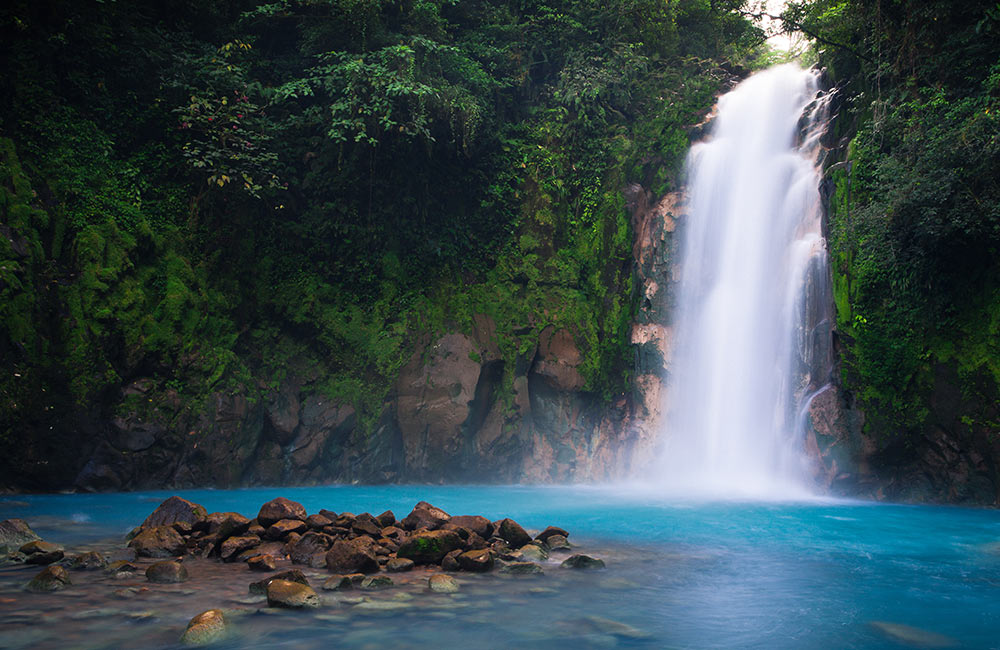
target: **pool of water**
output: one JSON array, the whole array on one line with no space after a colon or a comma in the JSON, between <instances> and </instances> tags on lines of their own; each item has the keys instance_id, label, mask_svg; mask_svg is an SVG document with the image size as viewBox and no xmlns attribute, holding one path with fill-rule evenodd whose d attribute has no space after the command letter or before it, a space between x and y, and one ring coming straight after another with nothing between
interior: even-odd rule
<instances>
[{"instance_id":1,"label":"pool of water","mask_svg":"<svg viewBox=\"0 0 1000 650\"><path fill-rule=\"evenodd\" d=\"M452 513L514 518L529 530L561 525L581 551L606 559L605 571L582 572L560 569L555 555L540 578L458 575L462 588L456 596L435 595L425 589L426 572L401 575L393 589L363 595L370 600L404 602L406 606L374 616L333 592L324 592L324 607L314 612L275 612L247 595L247 583L260 577L240 566L197 560L191 565L192 581L178 585L147 585L141 577L125 581L85 572L70 572L75 586L56 594L36 596L19 590L38 568L10 567L0 570L0 647L171 647L190 618L206 608L217 607L230 611L234 635L219 647L360 648L472 647L487 648L791 648L1000 647L1000 514L997 510L879 504L823 500L794 502L682 501L639 490L602 487L332 486L324 487L70 495L33 495L0 498L0 518L25 518L43 538L65 544L69 550L112 545L170 494L179 494L214 511L235 511L254 517L261 504L279 495L301 502L310 513L320 510L406 514L421 499ZM123 600L114 594L131 585L138 593ZM325 572L312 570L314 587Z\"/></svg>"}]
</instances>

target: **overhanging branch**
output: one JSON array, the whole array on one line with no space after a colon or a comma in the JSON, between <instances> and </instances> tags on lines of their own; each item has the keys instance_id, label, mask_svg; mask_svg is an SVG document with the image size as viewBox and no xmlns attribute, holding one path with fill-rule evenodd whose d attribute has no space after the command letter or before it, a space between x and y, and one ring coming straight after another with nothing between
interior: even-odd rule
<instances>
[{"instance_id":1,"label":"overhanging branch","mask_svg":"<svg viewBox=\"0 0 1000 650\"><path fill-rule=\"evenodd\" d=\"M803 33L821 43L847 51L856 57L867 62L873 62L871 58L859 52L850 46L830 40L816 33L800 23L778 16L762 12L753 12L740 10L740 14L746 17L758 20L766 18L776 21L780 21L784 27L785 31L798 31Z\"/></svg>"}]
</instances>

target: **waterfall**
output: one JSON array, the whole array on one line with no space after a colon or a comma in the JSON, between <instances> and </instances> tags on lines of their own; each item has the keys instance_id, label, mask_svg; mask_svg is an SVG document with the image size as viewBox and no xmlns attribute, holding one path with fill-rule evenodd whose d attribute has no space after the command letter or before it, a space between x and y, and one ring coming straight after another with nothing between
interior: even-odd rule
<instances>
[{"instance_id":1,"label":"waterfall","mask_svg":"<svg viewBox=\"0 0 1000 650\"><path fill-rule=\"evenodd\" d=\"M819 142L826 125L826 97L819 93L817 74L790 63L753 75L720 99L709 139L693 146L688 158L688 211L681 228L680 275L674 315L675 347L667 379L666 415L660 475L670 489L688 493L776 498L808 495L809 469L803 450L803 410L811 396L827 384L831 368L829 271L821 225Z\"/></svg>"}]
</instances>

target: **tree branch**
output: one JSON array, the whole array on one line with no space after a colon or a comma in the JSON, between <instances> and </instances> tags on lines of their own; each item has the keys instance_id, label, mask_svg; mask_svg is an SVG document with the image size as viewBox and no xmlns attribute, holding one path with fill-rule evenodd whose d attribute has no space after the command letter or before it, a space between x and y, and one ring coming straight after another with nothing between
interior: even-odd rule
<instances>
[{"instance_id":1,"label":"tree branch","mask_svg":"<svg viewBox=\"0 0 1000 650\"><path fill-rule=\"evenodd\" d=\"M757 20L765 18L781 22L786 32L791 31L798 31L803 33L821 43L845 50L858 58L867 62L871 62L874 60L859 52L850 46L830 40L814 32L800 23L778 16L762 12L753 12L742 10L738 12L745 17L751 18Z\"/></svg>"}]
</instances>

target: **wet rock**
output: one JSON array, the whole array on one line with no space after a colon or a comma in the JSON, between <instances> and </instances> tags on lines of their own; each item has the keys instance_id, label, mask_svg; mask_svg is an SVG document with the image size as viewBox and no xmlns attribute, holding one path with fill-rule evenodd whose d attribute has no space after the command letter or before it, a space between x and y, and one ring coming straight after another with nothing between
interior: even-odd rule
<instances>
[{"instance_id":1,"label":"wet rock","mask_svg":"<svg viewBox=\"0 0 1000 650\"><path fill-rule=\"evenodd\" d=\"M142 528L152 528L171 525L177 522L183 522L194 526L207 516L207 510L200 505L177 496L172 496L160 504L146 519L141 525Z\"/></svg>"},{"instance_id":2,"label":"wet rock","mask_svg":"<svg viewBox=\"0 0 1000 650\"><path fill-rule=\"evenodd\" d=\"M253 536L242 536L238 537L230 537L223 542L220 547L220 556L222 560L228 562L238 560L237 555L244 551L258 547L262 541L258 538Z\"/></svg>"},{"instance_id":3,"label":"wet rock","mask_svg":"<svg viewBox=\"0 0 1000 650\"><path fill-rule=\"evenodd\" d=\"M553 526L549 526L535 537L534 540L539 540L543 542L548 543L549 538L556 535L560 536L565 539L569 537L569 533L563 529Z\"/></svg>"},{"instance_id":4,"label":"wet rock","mask_svg":"<svg viewBox=\"0 0 1000 650\"><path fill-rule=\"evenodd\" d=\"M128 561L122 560L118 560L110 563L105 569L105 573L110 575L127 574L135 573L139 570L138 566Z\"/></svg>"},{"instance_id":5,"label":"wet rock","mask_svg":"<svg viewBox=\"0 0 1000 650\"><path fill-rule=\"evenodd\" d=\"M39 565L47 565L62 559L64 556L64 552L61 546L48 542L38 540L23 544L18 551L26 556L25 563Z\"/></svg>"},{"instance_id":6,"label":"wet rock","mask_svg":"<svg viewBox=\"0 0 1000 650\"><path fill-rule=\"evenodd\" d=\"M310 531L301 536L297 541L288 548L288 554L292 562L307 565L314 568L321 568L326 566L326 553L331 548L335 541L331 536L315 531Z\"/></svg>"},{"instance_id":7,"label":"wet rock","mask_svg":"<svg viewBox=\"0 0 1000 650\"><path fill-rule=\"evenodd\" d=\"M50 565L32 578L25 588L28 592L41 593L57 591L61 590L72 584L67 572L63 567L56 565Z\"/></svg>"},{"instance_id":8,"label":"wet rock","mask_svg":"<svg viewBox=\"0 0 1000 650\"><path fill-rule=\"evenodd\" d=\"M457 557L463 553L463 549L455 549L447 554L442 559L441 566L444 571L451 572L455 572L461 569Z\"/></svg>"},{"instance_id":9,"label":"wet rock","mask_svg":"<svg viewBox=\"0 0 1000 650\"><path fill-rule=\"evenodd\" d=\"M439 564L448 552L462 548L463 543L456 531L446 530L433 530L429 531L416 533L404 541L397 552L397 557L408 558L419 564Z\"/></svg>"},{"instance_id":10,"label":"wet rock","mask_svg":"<svg viewBox=\"0 0 1000 650\"><path fill-rule=\"evenodd\" d=\"M184 539L170 526L158 526L151 528L145 528L129 542L129 547L133 548L140 557L151 557L155 558L176 556L186 553L186 545Z\"/></svg>"},{"instance_id":11,"label":"wet rock","mask_svg":"<svg viewBox=\"0 0 1000 650\"><path fill-rule=\"evenodd\" d=\"M202 646L217 642L223 638L227 631L227 624L222 610L212 609L201 613L192 618L180 639L181 644L189 646Z\"/></svg>"},{"instance_id":12,"label":"wet rock","mask_svg":"<svg viewBox=\"0 0 1000 650\"><path fill-rule=\"evenodd\" d=\"M428 586L430 590L439 593L457 593L459 590L459 584L455 579L448 575L442 573L432 575L428 580Z\"/></svg>"},{"instance_id":13,"label":"wet rock","mask_svg":"<svg viewBox=\"0 0 1000 650\"><path fill-rule=\"evenodd\" d=\"M109 563L123 560L129 562L135 561L138 557L136 552L133 548L122 547L114 549L107 553L107 559Z\"/></svg>"},{"instance_id":14,"label":"wet rock","mask_svg":"<svg viewBox=\"0 0 1000 650\"><path fill-rule=\"evenodd\" d=\"M321 514L313 514L306 517L306 522L311 529L316 530L321 530L323 527L332 525L333 520Z\"/></svg>"},{"instance_id":15,"label":"wet rock","mask_svg":"<svg viewBox=\"0 0 1000 650\"><path fill-rule=\"evenodd\" d=\"M474 532L482 538L487 539L493 535L493 525L487 518L480 516L463 515L452 517L449 521L449 523L466 528Z\"/></svg>"},{"instance_id":16,"label":"wet rock","mask_svg":"<svg viewBox=\"0 0 1000 650\"><path fill-rule=\"evenodd\" d=\"M594 633L610 635L627 639L641 640L650 638L649 634L627 624L610 619L598 616L588 616L581 619L571 622L572 627L579 630L587 630Z\"/></svg>"},{"instance_id":17,"label":"wet rock","mask_svg":"<svg viewBox=\"0 0 1000 650\"><path fill-rule=\"evenodd\" d=\"M188 572L182 563L175 561L162 561L153 564L146 569L145 573L146 577L149 582L166 584L175 583L181 583L188 580Z\"/></svg>"},{"instance_id":18,"label":"wet rock","mask_svg":"<svg viewBox=\"0 0 1000 650\"><path fill-rule=\"evenodd\" d=\"M325 556L327 566L330 571L338 573L369 573L377 571L379 567L375 552L373 539L366 537L359 537L351 540L339 540L335 542Z\"/></svg>"},{"instance_id":19,"label":"wet rock","mask_svg":"<svg viewBox=\"0 0 1000 650\"><path fill-rule=\"evenodd\" d=\"M305 584L281 579L274 579L269 582L266 589L268 606L284 608L318 608L321 603L319 596L312 588Z\"/></svg>"},{"instance_id":20,"label":"wet rock","mask_svg":"<svg viewBox=\"0 0 1000 650\"><path fill-rule=\"evenodd\" d=\"M363 513L357 516L351 526L353 532L359 534L367 535L376 538L381 537L381 531L382 527L374 517L367 513Z\"/></svg>"},{"instance_id":21,"label":"wet rock","mask_svg":"<svg viewBox=\"0 0 1000 650\"><path fill-rule=\"evenodd\" d=\"M102 554L95 551L91 551L76 556L70 561L69 568L73 570L97 570L107 568L108 562Z\"/></svg>"},{"instance_id":22,"label":"wet rock","mask_svg":"<svg viewBox=\"0 0 1000 650\"><path fill-rule=\"evenodd\" d=\"M354 584L350 576L344 575L334 575L329 578L322 584L322 590L333 591L353 590Z\"/></svg>"},{"instance_id":23,"label":"wet rock","mask_svg":"<svg viewBox=\"0 0 1000 650\"><path fill-rule=\"evenodd\" d=\"M215 512L207 515L203 521L196 526L196 530L201 530L218 539L225 539L232 536L239 536L248 531L252 522L241 514L233 512Z\"/></svg>"},{"instance_id":24,"label":"wet rock","mask_svg":"<svg viewBox=\"0 0 1000 650\"><path fill-rule=\"evenodd\" d=\"M30 527L24 520L18 519L7 519L0 522L0 555L12 552L18 549L25 544L41 539Z\"/></svg>"},{"instance_id":25,"label":"wet rock","mask_svg":"<svg viewBox=\"0 0 1000 650\"><path fill-rule=\"evenodd\" d=\"M130 600L136 597L149 592L149 588L145 587L126 587L124 588L116 589L112 591L112 596L117 599L124 600Z\"/></svg>"},{"instance_id":26,"label":"wet rock","mask_svg":"<svg viewBox=\"0 0 1000 650\"><path fill-rule=\"evenodd\" d=\"M390 587L394 584L390 577L382 575L366 577L361 583L360 588L364 590L378 590Z\"/></svg>"},{"instance_id":27,"label":"wet rock","mask_svg":"<svg viewBox=\"0 0 1000 650\"><path fill-rule=\"evenodd\" d=\"M262 526L256 523L251 523L247 530L246 529L247 534L262 538L263 538L267 530Z\"/></svg>"},{"instance_id":28,"label":"wet rock","mask_svg":"<svg viewBox=\"0 0 1000 650\"><path fill-rule=\"evenodd\" d=\"M506 575L522 576L531 575L539 575L543 574L542 568L538 565L532 562L512 562L500 568L498 573Z\"/></svg>"},{"instance_id":29,"label":"wet rock","mask_svg":"<svg viewBox=\"0 0 1000 650\"><path fill-rule=\"evenodd\" d=\"M521 526L515 521L508 517L493 524L496 531L496 536L504 540L513 548L518 548L530 542L531 538Z\"/></svg>"},{"instance_id":30,"label":"wet rock","mask_svg":"<svg viewBox=\"0 0 1000 650\"><path fill-rule=\"evenodd\" d=\"M309 529L309 525L305 521L292 519L283 519L273 524L266 529L265 538L272 540L279 540L284 538L291 533L296 533L300 534L304 533Z\"/></svg>"},{"instance_id":31,"label":"wet rock","mask_svg":"<svg viewBox=\"0 0 1000 650\"><path fill-rule=\"evenodd\" d=\"M271 556L276 560L284 558L286 554L284 550L285 544L278 542L265 542L257 546L239 553L236 557L238 561L247 561L252 558L263 555L267 555Z\"/></svg>"},{"instance_id":32,"label":"wet rock","mask_svg":"<svg viewBox=\"0 0 1000 650\"><path fill-rule=\"evenodd\" d=\"M523 561L536 562L543 562L548 559L549 555L548 551L538 544L531 543L523 546L519 549L520 556Z\"/></svg>"},{"instance_id":33,"label":"wet rock","mask_svg":"<svg viewBox=\"0 0 1000 650\"><path fill-rule=\"evenodd\" d=\"M559 535L552 535L545 541L551 551L562 550L570 550L571 546L565 536Z\"/></svg>"},{"instance_id":34,"label":"wet rock","mask_svg":"<svg viewBox=\"0 0 1000 650\"><path fill-rule=\"evenodd\" d=\"M579 554L570 556L559 565L563 568L578 569L604 569L605 567L603 560L582 554Z\"/></svg>"},{"instance_id":35,"label":"wet rock","mask_svg":"<svg viewBox=\"0 0 1000 650\"><path fill-rule=\"evenodd\" d=\"M298 533L289 533L285 540L285 544L283 546L283 554L288 555L292 552L291 551L296 545L303 536Z\"/></svg>"},{"instance_id":36,"label":"wet rock","mask_svg":"<svg viewBox=\"0 0 1000 650\"><path fill-rule=\"evenodd\" d=\"M283 497L279 497L264 504L261 508L257 517L258 523L266 528L281 520L288 519L305 521L307 517L306 509L300 504Z\"/></svg>"},{"instance_id":37,"label":"wet rock","mask_svg":"<svg viewBox=\"0 0 1000 650\"><path fill-rule=\"evenodd\" d=\"M363 614L379 616L390 616L409 609L413 607L412 603L390 600L366 600L355 604L351 611Z\"/></svg>"},{"instance_id":38,"label":"wet rock","mask_svg":"<svg viewBox=\"0 0 1000 650\"><path fill-rule=\"evenodd\" d=\"M388 510L375 517L379 524L381 528L392 526L396 523L395 514L390 510Z\"/></svg>"},{"instance_id":39,"label":"wet rock","mask_svg":"<svg viewBox=\"0 0 1000 650\"><path fill-rule=\"evenodd\" d=\"M450 520L450 515L426 502L421 501L416 505L411 513L400 522L403 529L411 531L423 528L430 530L435 530Z\"/></svg>"},{"instance_id":40,"label":"wet rock","mask_svg":"<svg viewBox=\"0 0 1000 650\"><path fill-rule=\"evenodd\" d=\"M253 571L274 571L276 568L276 563L274 557L270 555L265 554L253 557L247 560L248 568Z\"/></svg>"},{"instance_id":41,"label":"wet rock","mask_svg":"<svg viewBox=\"0 0 1000 650\"><path fill-rule=\"evenodd\" d=\"M386 563L385 567L386 571L395 573L404 572L412 570L415 565L414 561L410 559L396 557L398 558L392 558Z\"/></svg>"},{"instance_id":42,"label":"wet rock","mask_svg":"<svg viewBox=\"0 0 1000 650\"><path fill-rule=\"evenodd\" d=\"M461 569L472 572L487 572L493 569L494 563L493 556L489 549L480 549L465 552L458 555L456 559L458 564Z\"/></svg>"},{"instance_id":43,"label":"wet rock","mask_svg":"<svg viewBox=\"0 0 1000 650\"><path fill-rule=\"evenodd\" d=\"M395 526L386 526L381 531L381 535L398 543L407 537L407 532Z\"/></svg>"},{"instance_id":44,"label":"wet rock","mask_svg":"<svg viewBox=\"0 0 1000 650\"><path fill-rule=\"evenodd\" d=\"M300 583L308 586L309 583L303 572L297 569L291 569L275 574L265 579L249 584L249 594L260 595L266 594L269 583L274 580L282 580Z\"/></svg>"},{"instance_id":45,"label":"wet rock","mask_svg":"<svg viewBox=\"0 0 1000 650\"><path fill-rule=\"evenodd\" d=\"M873 621L868 624L887 638L896 643L912 647L927 648L943 648L954 647L959 644L955 639L927 630L903 624L883 621Z\"/></svg>"}]
</instances>

